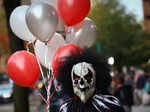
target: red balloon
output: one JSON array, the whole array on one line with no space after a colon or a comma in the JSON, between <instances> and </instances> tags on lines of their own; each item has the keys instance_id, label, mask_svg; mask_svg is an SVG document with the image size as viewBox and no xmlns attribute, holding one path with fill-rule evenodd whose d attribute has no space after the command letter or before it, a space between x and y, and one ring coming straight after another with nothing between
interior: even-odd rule
<instances>
[{"instance_id":1,"label":"red balloon","mask_svg":"<svg viewBox=\"0 0 150 112\"><path fill-rule=\"evenodd\" d=\"M90 0L58 0L58 9L61 16L64 22L67 26L71 26L76 24L80 22L87 16L90 9Z\"/></svg>"},{"instance_id":2,"label":"red balloon","mask_svg":"<svg viewBox=\"0 0 150 112\"><path fill-rule=\"evenodd\" d=\"M9 59L7 63L7 67L8 75L15 83L21 86L33 86L36 82L38 79L40 75L40 69L36 58L32 53L25 51L19 51L15 53L9 58Z\"/></svg>"},{"instance_id":3,"label":"red balloon","mask_svg":"<svg viewBox=\"0 0 150 112\"><path fill-rule=\"evenodd\" d=\"M74 44L68 44L63 46L62 46L58 49L53 57L52 64L53 71L56 78L57 78L58 75L58 71L60 64L64 61L65 57L78 55L78 54L82 52L84 50L82 48Z\"/></svg>"}]
</instances>

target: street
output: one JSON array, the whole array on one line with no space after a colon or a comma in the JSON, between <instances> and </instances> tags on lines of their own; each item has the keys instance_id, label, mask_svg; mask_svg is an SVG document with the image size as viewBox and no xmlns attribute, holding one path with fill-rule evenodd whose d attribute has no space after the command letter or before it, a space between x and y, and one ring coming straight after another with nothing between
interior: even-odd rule
<instances>
[{"instance_id":1,"label":"street","mask_svg":"<svg viewBox=\"0 0 150 112\"><path fill-rule=\"evenodd\" d=\"M4 104L0 105L0 112L14 112L13 109L13 103L9 103L11 104ZM134 105L133 110L132 112L150 112L150 106L135 106ZM37 112L37 108L38 108L40 103L38 102L40 101L34 100L31 105L31 102L30 105L30 112ZM43 110L42 112L44 112Z\"/></svg>"},{"instance_id":2,"label":"street","mask_svg":"<svg viewBox=\"0 0 150 112\"><path fill-rule=\"evenodd\" d=\"M35 95L31 95L29 98L30 110L30 112L36 112L37 107L40 105L40 100L41 100L40 96L33 94ZM14 112L14 110L13 103L10 103L6 104L0 104L0 112Z\"/></svg>"},{"instance_id":3,"label":"street","mask_svg":"<svg viewBox=\"0 0 150 112\"><path fill-rule=\"evenodd\" d=\"M1 104L0 107L0 112L14 112L13 103L9 103L11 104ZM37 107L37 104L36 106L34 105L32 106L31 104L30 111L31 112L35 112L35 111Z\"/></svg>"},{"instance_id":4,"label":"street","mask_svg":"<svg viewBox=\"0 0 150 112\"><path fill-rule=\"evenodd\" d=\"M36 94L32 94L29 98L30 110L30 112L47 112L43 110L46 110L44 106L44 108L40 108L43 106L40 105L41 97ZM0 112L14 112L14 110L13 103L10 103L6 104L0 104ZM150 104L149 106L139 105L137 106L133 106L132 108L132 112L150 112Z\"/></svg>"},{"instance_id":5,"label":"street","mask_svg":"<svg viewBox=\"0 0 150 112\"><path fill-rule=\"evenodd\" d=\"M134 106L132 109L134 110L131 112L150 112L150 105L148 106Z\"/></svg>"}]
</instances>

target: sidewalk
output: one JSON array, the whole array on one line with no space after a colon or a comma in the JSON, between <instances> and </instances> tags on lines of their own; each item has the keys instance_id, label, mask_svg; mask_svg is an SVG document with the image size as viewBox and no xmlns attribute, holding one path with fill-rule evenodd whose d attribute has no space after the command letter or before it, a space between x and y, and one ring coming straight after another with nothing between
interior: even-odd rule
<instances>
[{"instance_id":1,"label":"sidewalk","mask_svg":"<svg viewBox=\"0 0 150 112\"><path fill-rule=\"evenodd\" d=\"M34 94L29 97L30 105L30 112L46 112L46 107L45 107L41 105L40 106L41 97L35 94ZM133 106L132 111L133 112L150 112L150 105L148 106L138 105L140 106ZM4 104L0 105L0 112L14 112L13 103L9 103L11 104Z\"/></svg>"},{"instance_id":2,"label":"sidewalk","mask_svg":"<svg viewBox=\"0 0 150 112\"><path fill-rule=\"evenodd\" d=\"M37 112L37 108L39 107L41 98L40 97L40 96L33 94L29 97L30 111L31 112ZM11 103L5 104L1 104L0 107L0 112L14 112L14 107L13 102ZM43 112L44 112L44 111L43 110Z\"/></svg>"},{"instance_id":3,"label":"sidewalk","mask_svg":"<svg viewBox=\"0 0 150 112\"><path fill-rule=\"evenodd\" d=\"M150 105L147 106L141 105L137 106L133 106L132 110L134 110L131 112L150 112Z\"/></svg>"},{"instance_id":4,"label":"sidewalk","mask_svg":"<svg viewBox=\"0 0 150 112\"><path fill-rule=\"evenodd\" d=\"M38 95L34 94L30 96L29 99L30 108L30 112L36 112L39 105L40 105L41 97Z\"/></svg>"}]
</instances>

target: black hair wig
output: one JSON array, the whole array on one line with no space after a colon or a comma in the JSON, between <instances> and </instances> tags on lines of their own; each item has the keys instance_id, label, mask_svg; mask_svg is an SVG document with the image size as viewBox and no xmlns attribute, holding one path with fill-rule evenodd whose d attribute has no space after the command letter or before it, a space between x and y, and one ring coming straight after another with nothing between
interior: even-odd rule
<instances>
[{"instance_id":1,"label":"black hair wig","mask_svg":"<svg viewBox=\"0 0 150 112\"><path fill-rule=\"evenodd\" d=\"M110 84L112 79L110 75L110 71L109 66L107 63L106 59L102 57L99 53L94 52L88 49L84 50L83 51L81 54L74 56L66 57L64 62L60 65L59 70L59 74L57 79L60 83L65 94L70 96L74 96L73 88L72 83L71 75L72 67L76 64L82 62L86 62L92 64L92 66L94 69L96 73L96 92L98 92L102 94L106 93Z\"/></svg>"}]
</instances>

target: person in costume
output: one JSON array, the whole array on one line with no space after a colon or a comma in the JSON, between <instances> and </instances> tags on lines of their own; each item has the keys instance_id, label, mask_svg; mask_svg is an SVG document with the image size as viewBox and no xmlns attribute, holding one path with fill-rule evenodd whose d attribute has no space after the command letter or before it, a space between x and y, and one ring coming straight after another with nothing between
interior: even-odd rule
<instances>
[{"instance_id":1,"label":"person in costume","mask_svg":"<svg viewBox=\"0 0 150 112\"><path fill-rule=\"evenodd\" d=\"M58 82L62 85L62 89L64 93L64 94L68 96L68 98L61 106L59 110L61 112L124 112L123 108L122 108L118 99L110 94L108 90L111 82L111 79L109 67L106 60L99 54L93 52L89 50L83 50L83 51L75 55L65 57L59 66L57 74L57 78Z\"/></svg>"}]
</instances>

